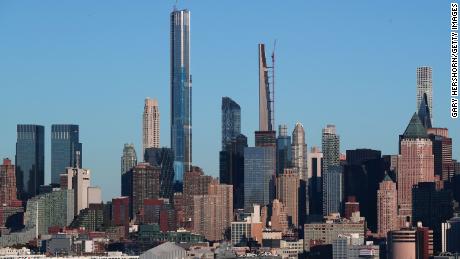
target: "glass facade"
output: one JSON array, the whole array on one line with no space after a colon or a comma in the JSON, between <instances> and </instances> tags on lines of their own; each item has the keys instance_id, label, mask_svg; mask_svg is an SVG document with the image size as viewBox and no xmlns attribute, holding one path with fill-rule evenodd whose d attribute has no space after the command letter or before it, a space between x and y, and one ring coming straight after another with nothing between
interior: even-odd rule
<instances>
[{"instance_id":1,"label":"glass facade","mask_svg":"<svg viewBox=\"0 0 460 259\"><path fill-rule=\"evenodd\" d=\"M222 97L222 104L221 108L222 112L222 150L225 150L227 143L231 142L231 140L239 135L241 131L241 110L239 105L229 97Z\"/></svg>"},{"instance_id":2,"label":"glass facade","mask_svg":"<svg viewBox=\"0 0 460 259\"><path fill-rule=\"evenodd\" d=\"M174 10L171 14L170 18L171 26L171 36L170 40L171 48L171 73L170 77L171 85L171 146L174 152L175 161L174 166L176 174L176 181L182 182L184 171L189 170L191 165L192 157L192 90L191 85L192 81L190 73L190 12L187 10Z\"/></svg>"},{"instance_id":3,"label":"glass facade","mask_svg":"<svg viewBox=\"0 0 460 259\"><path fill-rule=\"evenodd\" d=\"M160 198L172 198L174 192L173 188L174 178L174 154L172 149L168 148L147 148L144 155L144 161L148 162L152 166L161 168L160 181Z\"/></svg>"},{"instance_id":4,"label":"glass facade","mask_svg":"<svg viewBox=\"0 0 460 259\"><path fill-rule=\"evenodd\" d=\"M82 167L82 145L79 141L79 125L52 125L51 134L51 184L60 184L60 174L65 173L66 167Z\"/></svg>"},{"instance_id":5,"label":"glass facade","mask_svg":"<svg viewBox=\"0 0 460 259\"><path fill-rule=\"evenodd\" d=\"M15 160L16 168L16 185L20 199L25 200L38 194L40 185L44 185L44 126L34 125L17 125L16 162Z\"/></svg>"},{"instance_id":6,"label":"glass facade","mask_svg":"<svg viewBox=\"0 0 460 259\"><path fill-rule=\"evenodd\" d=\"M253 210L253 204L258 204L262 206L269 204L271 195L273 197L273 185L275 170L275 151L273 147L248 147L244 149L244 207L245 211L250 212Z\"/></svg>"}]
</instances>

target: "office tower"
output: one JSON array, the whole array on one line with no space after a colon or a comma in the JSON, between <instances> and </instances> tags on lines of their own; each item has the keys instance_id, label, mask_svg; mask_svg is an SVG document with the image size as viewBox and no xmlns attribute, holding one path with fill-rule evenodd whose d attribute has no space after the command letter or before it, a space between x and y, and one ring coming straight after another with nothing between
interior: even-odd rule
<instances>
[{"instance_id":1,"label":"office tower","mask_svg":"<svg viewBox=\"0 0 460 259\"><path fill-rule=\"evenodd\" d=\"M385 238L388 232L394 230L398 230L399 226L397 219L397 194L396 185L390 177L386 174L384 178L379 185L379 189L377 193L377 215L378 221L377 227L379 236Z\"/></svg>"},{"instance_id":2,"label":"office tower","mask_svg":"<svg viewBox=\"0 0 460 259\"><path fill-rule=\"evenodd\" d=\"M0 207L7 206L12 206L16 207L21 204L17 199L16 178L15 171L15 167L7 157L0 166Z\"/></svg>"},{"instance_id":3,"label":"office tower","mask_svg":"<svg viewBox=\"0 0 460 259\"><path fill-rule=\"evenodd\" d=\"M196 195L204 195L208 194L209 190L209 185L213 178L204 174L203 170L199 167L193 166L190 171L185 172L184 178L183 199L184 206L185 212L185 218L187 226L191 229L193 229L194 218L194 208L193 197Z\"/></svg>"},{"instance_id":4,"label":"office tower","mask_svg":"<svg viewBox=\"0 0 460 259\"><path fill-rule=\"evenodd\" d=\"M122 175L130 170L136 165L137 165L137 155L133 144L126 144L128 143L124 144L123 153L122 157L121 158L121 173Z\"/></svg>"},{"instance_id":5,"label":"office tower","mask_svg":"<svg viewBox=\"0 0 460 259\"><path fill-rule=\"evenodd\" d=\"M429 110L428 103L428 98L426 93L424 93L422 99L421 104L420 102L420 107L418 111L418 115L423 125L426 129L431 128L432 128L431 115L431 111Z\"/></svg>"},{"instance_id":6,"label":"office tower","mask_svg":"<svg viewBox=\"0 0 460 259\"><path fill-rule=\"evenodd\" d=\"M322 131L322 141L323 163L323 174L327 174L329 166L337 166L341 164L339 160L340 156L340 137L336 134L336 130L335 125L327 125Z\"/></svg>"},{"instance_id":7,"label":"office tower","mask_svg":"<svg viewBox=\"0 0 460 259\"><path fill-rule=\"evenodd\" d=\"M44 127L37 125L17 125L17 132L16 155L15 159L16 169L16 183L18 194L21 200L26 200L38 194L39 192L39 187L44 184Z\"/></svg>"},{"instance_id":8,"label":"office tower","mask_svg":"<svg viewBox=\"0 0 460 259\"><path fill-rule=\"evenodd\" d=\"M161 168L160 181L160 197L165 198L172 199L174 191L173 189L174 179L174 153L172 149L163 147L164 148L146 148L144 156L144 161L155 167Z\"/></svg>"},{"instance_id":9,"label":"office tower","mask_svg":"<svg viewBox=\"0 0 460 259\"><path fill-rule=\"evenodd\" d=\"M183 176L185 171L189 171L192 163L192 78L190 72L190 10L175 10L170 14L170 48L170 59L171 107L171 148L174 150L176 181L183 182Z\"/></svg>"},{"instance_id":10,"label":"office tower","mask_svg":"<svg viewBox=\"0 0 460 259\"><path fill-rule=\"evenodd\" d=\"M79 141L79 125L57 124L59 125L52 125L51 134L51 184L60 184L60 174L65 173L67 167L82 167L82 145Z\"/></svg>"},{"instance_id":11,"label":"office tower","mask_svg":"<svg viewBox=\"0 0 460 259\"><path fill-rule=\"evenodd\" d=\"M436 190L436 184L433 182L420 182L412 188L412 221L414 225L417 222L422 222L423 225L433 230L434 252L436 253L441 252L441 224L453 216L453 198L450 190Z\"/></svg>"},{"instance_id":12,"label":"office tower","mask_svg":"<svg viewBox=\"0 0 460 259\"><path fill-rule=\"evenodd\" d=\"M219 156L220 169L219 167L220 182L224 184L228 184L233 186L233 200L234 208L240 208L240 209L244 207L244 150L247 146L247 139L245 135L239 134L238 136L232 139L226 146L225 150L220 151Z\"/></svg>"},{"instance_id":13,"label":"office tower","mask_svg":"<svg viewBox=\"0 0 460 259\"><path fill-rule=\"evenodd\" d=\"M427 103L430 114L430 118L432 122L433 115L432 94L432 68L430 67L418 67L416 71L417 86L416 93L417 93L416 98L416 111L420 110L421 103L423 102L424 94L426 94L427 98Z\"/></svg>"},{"instance_id":14,"label":"office tower","mask_svg":"<svg viewBox=\"0 0 460 259\"><path fill-rule=\"evenodd\" d=\"M273 127L274 123L274 64L270 67L267 63L265 53L265 45L261 43L258 45L259 61L259 131L271 131L275 129ZM274 63L274 54L273 52L272 57L272 63Z\"/></svg>"},{"instance_id":15,"label":"office tower","mask_svg":"<svg viewBox=\"0 0 460 259\"><path fill-rule=\"evenodd\" d=\"M279 134L277 139L276 140L276 164L277 168L276 171L277 175L281 174L284 170L286 168L290 168L292 165L292 159L291 142L291 138L292 137L287 134L287 125L279 125Z\"/></svg>"},{"instance_id":16,"label":"office tower","mask_svg":"<svg viewBox=\"0 0 460 259\"><path fill-rule=\"evenodd\" d=\"M335 240L341 235L347 235L356 234L358 238L364 240L365 232L365 222L364 218L359 216L359 213L355 213L350 220L341 218L339 214L332 214L328 216L324 217L324 222L304 224L304 237L305 251L309 252L314 246L331 244Z\"/></svg>"},{"instance_id":17,"label":"office tower","mask_svg":"<svg viewBox=\"0 0 460 259\"><path fill-rule=\"evenodd\" d=\"M143 150L142 157L147 148L160 148L160 116L159 107L157 99L151 99L147 97L145 101L143 116L143 147L142 152Z\"/></svg>"},{"instance_id":18,"label":"office tower","mask_svg":"<svg viewBox=\"0 0 460 259\"><path fill-rule=\"evenodd\" d=\"M24 221L25 229L36 228L35 230L38 235L48 234L48 229L51 227L65 227L71 224L74 217L74 194L72 190L58 190L50 193L42 194L36 196L28 200L26 210L24 216Z\"/></svg>"},{"instance_id":19,"label":"office tower","mask_svg":"<svg viewBox=\"0 0 460 259\"><path fill-rule=\"evenodd\" d=\"M309 209L310 214L322 214L322 174L323 154L317 146L313 146L310 151L307 157L308 157L307 169L308 169L309 186L308 187L310 200Z\"/></svg>"},{"instance_id":20,"label":"office tower","mask_svg":"<svg viewBox=\"0 0 460 259\"><path fill-rule=\"evenodd\" d=\"M269 204L270 200L270 193L272 190L271 186L273 181L273 176L275 172L275 155L273 147L248 147L244 149L244 209L248 211L252 210L254 204L258 204L262 206Z\"/></svg>"},{"instance_id":21,"label":"office tower","mask_svg":"<svg viewBox=\"0 0 460 259\"><path fill-rule=\"evenodd\" d=\"M387 255L389 259L412 258L428 259L429 257L433 255L433 232L427 228L420 225L416 228L410 227L406 227L399 230L390 231L388 234Z\"/></svg>"},{"instance_id":22,"label":"office tower","mask_svg":"<svg viewBox=\"0 0 460 259\"><path fill-rule=\"evenodd\" d=\"M197 195L193 196L194 210L193 222L194 232L204 235L207 240L213 241L224 240L224 234L231 226L231 222L233 218L233 190L231 185L219 184L217 180L213 179L209 185L209 189L208 194L202 195Z\"/></svg>"},{"instance_id":23,"label":"office tower","mask_svg":"<svg viewBox=\"0 0 460 259\"><path fill-rule=\"evenodd\" d=\"M160 168L151 166L149 163L140 163L131 169L132 173L132 194L130 202L132 203L133 215L134 216L142 212L144 201L146 199L158 199L160 192L160 178L161 170Z\"/></svg>"},{"instance_id":24,"label":"office tower","mask_svg":"<svg viewBox=\"0 0 460 259\"><path fill-rule=\"evenodd\" d=\"M456 216L448 220L444 223L442 223L442 252L460 253L460 217Z\"/></svg>"},{"instance_id":25,"label":"office tower","mask_svg":"<svg viewBox=\"0 0 460 259\"><path fill-rule=\"evenodd\" d=\"M404 222L411 218L412 214L412 187L420 182L434 182L434 157L432 153L432 142L428 137L427 132L416 113L414 113L403 135L400 135L400 153L398 157L397 187L398 193L398 211L400 227L404 227Z\"/></svg>"},{"instance_id":26,"label":"office tower","mask_svg":"<svg viewBox=\"0 0 460 259\"><path fill-rule=\"evenodd\" d=\"M235 101L228 97L222 97L222 104L221 108L222 114L222 150L226 150L226 145L233 139L237 137L241 132L241 110L239 105Z\"/></svg>"},{"instance_id":27,"label":"office tower","mask_svg":"<svg viewBox=\"0 0 460 259\"><path fill-rule=\"evenodd\" d=\"M299 193L300 183L299 174L296 168L290 169L285 169L283 173L278 176L276 180L276 198L285 205L290 224L291 224L297 227L299 222L298 220L299 216Z\"/></svg>"},{"instance_id":28,"label":"office tower","mask_svg":"<svg viewBox=\"0 0 460 259\"><path fill-rule=\"evenodd\" d=\"M452 158L452 139L448 135L448 128L428 128L427 132L432 143L434 159L434 171L435 175L439 176L443 181L450 181L455 173L454 164Z\"/></svg>"},{"instance_id":29,"label":"office tower","mask_svg":"<svg viewBox=\"0 0 460 259\"><path fill-rule=\"evenodd\" d=\"M89 197L88 193L88 189L90 186L90 177L91 175L90 170L86 169L71 167L67 167L65 173L60 175L60 181L61 189L66 190L64 189L74 190L74 204L75 208L74 209L75 215L79 215L80 211L88 207L88 201Z\"/></svg>"},{"instance_id":30,"label":"office tower","mask_svg":"<svg viewBox=\"0 0 460 259\"><path fill-rule=\"evenodd\" d=\"M343 170L341 166L329 166L328 172L323 175L323 214L324 216L328 215L332 213L339 213L341 212L343 197L344 190L343 189Z\"/></svg>"},{"instance_id":31,"label":"office tower","mask_svg":"<svg viewBox=\"0 0 460 259\"><path fill-rule=\"evenodd\" d=\"M345 197L354 196L359 203L361 215L366 218L368 228L373 232L377 232L377 192L380 182L384 179L385 173L385 164L381 157L381 153L379 150L365 149L358 149L354 150L346 150L346 159L347 163L344 167L344 183Z\"/></svg>"},{"instance_id":32,"label":"office tower","mask_svg":"<svg viewBox=\"0 0 460 259\"><path fill-rule=\"evenodd\" d=\"M305 132L302 124L297 122L292 135L292 151L293 167L297 169L301 180L308 181L307 162L307 147L305 139Z\"/></svg>"}]
</instances>

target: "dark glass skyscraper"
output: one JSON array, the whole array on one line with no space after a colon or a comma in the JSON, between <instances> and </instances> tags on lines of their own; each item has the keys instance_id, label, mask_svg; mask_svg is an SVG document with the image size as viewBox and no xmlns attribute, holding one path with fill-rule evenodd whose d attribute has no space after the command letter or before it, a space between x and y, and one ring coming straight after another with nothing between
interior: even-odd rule
<instances>
[{"instance_id":1,"label":"dark glass skyscraper","mask_svg":"<svg viewBox=\"0 0 460 259\"><path fill-rule=\"evenodd\" d=\"M279 125L279 134L276 140L276 148L277 152L276 155L276 159L277 175L282 174L285 168L287 168L291 167L292 163L291 141L291 137L287 133L287 126L285 125Z\"/></svg>"},{"instance_id":2,"label":"dark glass skyscraper","mask_svg":"<svg viewBox=\"0 0 460 259\"><path fill-rule=\"evenodd\" d=\"M38 194L40 185L44 185L44 126L34 125L17 125L17 132L16 155L15 161L16 167L16 184L18 192L18 195L23 201Z\"/></svg>"},{"instance_id":3,"label":"dark glass skyscraper","mask_svg":"<svg viewBox=\"0 0 460 259\"><path fill-rule=\"evenodd\" d=\"M173 191L174 177L174 165L173 167L174 159L174 154L171 148L146 148L144 156L144 161L148 162L152 166L161 168L160 179L160 197L163 198L169 198L169 199L173 198L174 190Z\"/></svg>"},{"instance_id":4,"label":"dark glass skyscraper","mask_svg":"<svg viewBox=\"0 0 460 259\"><path fill-rule=\"evenodd\" d=\"M191 86L192 82L192 78L190 72L190 14L189 10L174 10L171 14L170 19L171 31L170 40L171 55L170 60L170 73L171 112L171 146L174 152L175 159L174 166L176 174L175 177L176 181L182 182L184 171L189 170L191 166L192 158L192 90Z\"/></svg>"},{"instance_id":5,"label":"dark glass skyscraper","mask_svg":"<svg viewBox=\"0 0 460 259\"><path fill-rule=\"evenodd\" d=\"M82 167L82 145L79 141L79 125L52 125L51 134L51 184L60 184L60 174L64 173L67 167Z\"/></svg>"},{"instance_id":6,"label":"dark glass skyscraper","mask_svg":"<svg viewBox=\"0 0 460 259\"><path fill-rule=\"evenodd\" d=\"M224 150L227 143L231 142L230 141L241 133L241 110L239 105L229 97L222 97L222 108L221 106L222 114L222 150Z\"/></svg>"}]
</instances>

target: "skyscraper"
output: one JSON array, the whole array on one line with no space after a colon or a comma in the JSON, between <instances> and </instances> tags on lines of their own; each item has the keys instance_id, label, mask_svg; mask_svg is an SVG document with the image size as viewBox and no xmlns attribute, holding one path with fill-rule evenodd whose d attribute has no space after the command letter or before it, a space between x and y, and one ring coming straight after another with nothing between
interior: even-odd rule
<instances>
[{"instance_id":1,"label":"skyscraper","mask_svg":"<svg viewBox=\"0 0 460 259\"><path fill-rule=\"evenodd\" d=\"M171 14L170 19L171 31L170 40L171 54L170 58L171 104L171 147L174 151L175 163L176 180L182 183L183 179L184 171L189 171L191 167L192 157L192 78L190 72L190 10L175 10Z\"/></svg>"},{"instance_id":2,"label":"skyscraper","mask_svg":"<svg viewBox=\"0 0 460 259\"><path fill-rule=\"evenodd\" d=\"M74 191L74 209L75 215L79 215L80 211L88 207L88 201L90 198L88 194L88 190L91 184L90 179L91 174L90 170L86 169L71 167L66 168L66 172L60 175L60 181L61 189L68 189Z\"/></svg>"},{"instance_id":3,"label":"skyscraper","mask_svg":"<svg viewBox=\"0 0 460 259\"><path fill-rule=\"evenodd\" d=\"M222 114L222 150L225 150L226 146L230 141L238 136L241 132L241 110L239 105L229 97L222 97L222 108L221 106Z\"/></svg>"},{"instance_id":4,"label":"skyscraper","mask_svg":"<svg viewBox=\"0 0 460 259\"><path fill-rule=\"evenodd\" d=\"M419 106L418 115L421 121L425 128L432 128L431 115L431 111L429 110L427 93L423 93L422 100Z\"/></svg>"},{"instance_id":5,"label":"skyscraper","mask_svg":"<svg viewBox=\"0 0 460 259\"><path fill-rule=\"evenodd\" d=\"M56 125L52 125L51 136L51 184L60 184L60 174L65 173L67 167L82 167L82 145L79 141L79 125L61 124Z\"/></svg>"},{"instance_id":6,"label":"skyscraper","mask_svg":"<svg viewBox=\"0 0 460 259\"><path fill-rule=\"evenodd\" d=\"M340 139L336 132L335 125L327 125L322 131L322 140L323 162L322 186L323 210L323 215L327 216L331 213L336 212L340 212L341 204L343 197L343 175L342 168L340 165Z\"/></svg>"},{"instance_id":7,"label":"skyscraper","mask_svg":"<svg viewBox=\"0 0 460 259\"><path fill-rule=\"evenodd\" d=\"M243 208L244 204L244 148L248 146L247 141L247 136L241 134L234 138L226 145L226 149L220 152L219 155L220 169L219 176L221 183L226 184L233 185L233 199L234 208Z\"/></svg>"},{"instance_id":8,"label":"skyscraper","mask_svg":"<svg viewBox=\"0 0 460 259\"><path fill-rule=\"evenodd\" d=\"M17 205L17 195L16 184L15 167L7 157L0 166L0 206L8 206Z\"/></svg>"},{"instance_id":9,"label":"skyscraper","mask_svg":"<svg viewBox=\"0 0 460 259\"><path fill-rule=\"evenodd\" d=\"M158 101L155 99L146 98L145 101L143 116L143 150L142 156L144 155L145 149L153 147L157 148L160 147L160 114L159 110Z\"/></svg>"},{"instance_id":10,"label":"skyscraper","mask_svg":"<svg viewBox=\"0 0 460 259\"><path fill-rule=\"evenodd\" d=\"M433 117L432 93L432 69L433 68L424 66L425 67L418 67L416 71L416 79L417 83L416 92L416 111L420 111L420 106L423 100L425 93L427 96L427 104L429 109L431 121Z\"/></svg>"},{"instance_id":11,"label":"skyscraper","mask_svg":"<svg viewBox=\"0 0 460 259\"><path fill-rule=\"evenodd\" d=\"M448 135L448 128L430 128L426 130L432 143L434 159L434 169L435 175L439 176L444 181L450 181L455 174L454 164L452 158L452 139Z\"/></svg>"},{"instance_id":12,"label":"skyscraper","mask_svg":"<svg viewBox=\"0 0 460 259\"><path fill-rule=\"evenodd\" d=\"M158 199L160 192L160 179L161 169L157 167L154 167L147 163L140 163L132 169L132 195L131 200L133 212L133 216L134 216L142 212L145 199Z\"/></svg>"},{"instance_id":13,"label":"skyscraper","mask_svg":"<svg viewBox=\"0 0 460 259\"><path fill-rule=\"evenodd\" d=\"M174 192L173 188L174 180L174 155L173 150L169 148L164 147L162 148L149 148L145 150L144 161L148 162L151 166L157 167L161 169L160 178L160 197L165 198L172 199Z\"/></svg>"},{"instance_id":14,"label":"skyscraper","mask_svg":"<svg viewBox=\"0 0 460 259\"><path fill-rule=\"evenodd\" d=\"M299 174L296 168L291 169L285 169L283 174L278 175L276 182L276 198L285 205L288 217L291 224L297 227L299 222L298 217L299 219L299 193L300 183Z\"/></svg>"},{"instance_id":15,"label":"skyscraper","mask_svg":"<svg viewBox=\"0 0 460 259\"><path fill-rule=\"evenodd\" d=\"M302 124L297 122L292 134L293 138L292 143L292 149L293 167L296 168L301 180L308 181L307 158L307 145L305 139L305 132Z\"/></svg>"},{"instance_id":16,"label":"skyscraper","mask_svg":"<svg viewBox=\"0 0 460 259\"><path fill-rule=\"evenodd\" d=\"M136 165L137 165L137 155L133 144L124 144L123 153L123 154L121 158L121 174L123 174L127 172Z\"/></svg>"},{"instance_id":17,"label":"skyscraper","mask_svg":"<svg viewBox=\"0 0 460 259\"><path fill-rule=\"evenodd\" d=\"M397 194L396 185L390 177L386 174L382 182L380 183L378 192L377 193L377 211L378 233L380 237L386 237L388 232L399 228L397 218Z\"/></svg>"},{"instance_id":18,"label":"skyscraper","mask_svg":"<svg viewBox=\"0 0 460 259\"><path fill-rule=\"evenodd\" d=\"M273 131L274 120L273 83L274 72L273 65L270 67L267 63L265 53L265 45L261 43L258 45L259 61L259 131ZM274 55L273 53L272 59L274 59Z\"/></svg>"},{"instance_id":19,"label":"skyscraper","mask_svg":"<svg viewBox=\"0 0 460 259\"><path fill-rule=\"evenodd\" d=\"M397 187L398 193L399 221L400 227L403 227L406 221L412 217L412 187L420 182L434 182L434 157L432 153L432 143L428 136L425 128L416 113L414 113L403 135L400 135L400 153L398 157Z\"/></svg>"},{"instance_id":20,"label":"skyscraper","mask_svg":"<svg viewBox=\"0 0 460 259\"><path fill-rule=\"evenodd\" d=\"M312 147L310 152L308 155L308 160L307 167L309 174L309 186L308 186L310 202L309 206L310 214L322 214L322 174L323 154L318 147Z\"/></svg>"},{"instance_id":21,"label":"skyscraper","mask_svg":"<svg viewBox=\"0 0 460 259\"><path fill-rule=\"evenodd\" d=\"M279 134L276 140L276 150L277 152L276 157L277 171L276 169L277 175L283 173L284 169L292 166L291 135L290 137L287 133L287 125L279 125Z\"/></svg>"},{"instance_id":22,"label":"skyscraper","mask_svg":"<svg viewBox=\"0 0 460 259\"><path fill-rule=\"evenodd\" d=\"M343 171L342 166L330 166L327 172L323 176L323 215L326 216L332 213L340 213L341 211L344 191L343 186Z\"/></svg>"},{"instance_id":23,"label":"skyscraper","mask_svg":"<svg viewBox=\"0 0 460 259\"><path fill-rule=\"evenodd\" d=\"M270 201L270 197L271 185L273 180L273 176L275 172L275 155L272 147L248 147L244 149L244 207L245 211L251 211L255 203L265 207Z\"/></svg>"},{"instance_id":24,"label":"skyscraper","mask_svg":"<svg viewBox=\"0 0 460 259\"><path fill-rule=\"evenodd\" d=\"M335 166L340 165L340 137L336 133L336 129L335 125L327 125L322 131L322 141L323 163L323 174L327 173L329 166Z\"/></svg>"},{"instance_id":25,"label":"skyscraper","mask_svg":"<svg viewBox=\"0 0 460 259\"><path fill-rule=\"evenodd\" d=\"M15 159L16 167L16 184L18 193L21 200L26 200L38 194L40 185L44 185L44 127L37 125L17 125L17 132L16 155Z\"/></svg>"}]
</instances>

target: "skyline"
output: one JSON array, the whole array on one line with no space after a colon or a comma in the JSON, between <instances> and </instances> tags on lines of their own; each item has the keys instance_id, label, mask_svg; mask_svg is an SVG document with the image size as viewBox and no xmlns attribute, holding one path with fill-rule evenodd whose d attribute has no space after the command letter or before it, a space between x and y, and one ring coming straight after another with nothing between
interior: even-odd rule
<instances>
[{"instance_id":1,"label":"skyline","mask_svg":"<svg viewBox=\"0 0 460 259\"><path fill-rule=\"evenodd\" d=\"M460 159L458 147L460 126L457 121L450 119L448 107L449 66L446 46L449 35L449 5L445 5L445 10L437 6L422 5L409 7L433 12L441 17L432 20L426 17L426 21L421 21L420 26L426 34L435 36L443 35L442 39L423 38L423 42L417 42L415 37L411 37L412 41L421 45L398 49L388 36L402 34L400 27L408 28L407 21L397 25L399 16L407 9L397 10L388 15L396 15L389 23L386 34L389 46L385 53L375 53L382 42L374 42L375 49L367 47L368 41L362 46L356 41L357 46L344 45L331 45L326 41L310 42L313 48L309 50L300 49L290 50L298 45L299 36L294 28L290 30L289 35L275 24L270 25L277 30L268 33L268 28L260 28L262 32L254 30L252 26L245 28L238 23L219 24L225 26L235 25L237 29L246 29L239 33L240 37L232 38L231 34L224 37L217 30L215 38L206 38L205 32L217 26L209 23L214 13L205 13L199 4L186 3L179 7L189 9L192 14L191 19L192 51L191 72L194 76L194 156L193 165L201 166L208 175L218 176L220 141L220 105L222 96L228 96L236 101L241 107L242 131L249 139L249 146L254 146L254 133L257 129L258 99L257 53L255 45L264 41L271 52L273 39L277 39L277 75L275 103L275 129L281 124L287 124L290 135L297 121L304 125L308 148L321 145L321 129L328 124L335 124L341 141L341 152L345 153L345 149L364 148L372 148L381 150L383 154L397 154L398 136L403 133L406 126L415 110L416 90L416 67L425 65L433 67L433 85L434 127L448 127L453 141L453 159ZM108 75L99 77L90 69L85 69L86 60L75 55L64 63L71 66L67 69L58 66L60 59L52 59L42 62L55 63L52 67L58 71L46 71L39 62L33 66L43 54L52 54L57 51L56 57L63 55L64 59L77 47L64 40L65 48L53 50L44 47L45 53L39 51L43 46L29 46L25 51L8 45L21 43L14 36L0 43L0 54L7 57L0 62L0 85L6 85L12 96L3 103L14 112L8 112L2 124L0 139L0 156L14 158L14 144L16 140L16 124L33 123L45 126L45 184L50 182L50 146L51 124L70 123L80 125L80 141L85 147L84 157L85 167L91 170L93 184L102 187L104 200L114 196L119 196L119 167L124 143L135 143L136 151L142 150L142 108L146 97L158 98L161 117L161 146L169 146L170 137L168 128L170 116L168 112L169 101L168 44L169 40L168 19L173 5L144 3L148 6L161 7L153 11L160 17L149 17L141 7L124 6L140 12L140 17L133 17L133 24L144 19L153 19L158 25L150 24L131 32L132 28L127 28L129 34L141 31L143 35L136 35L151 40L150 30L161 31L161 44L146 45L142 50L135 49L136 43L141 45L142 39L132 41L132 49L116 48L117 44L113 43L113 52L101 50L93 52L107 58L117 50L121 52L129 50L133 57L123 56L138 66L130 69L130 63L124 64L125 60L116 60L118 56L100 63L101 66L108 66L107 70L100 70ZM56 106L40 107L41 101L35 99L33 82L43 87L41 96L46 102L48 95L44 94L51 92L56 105L78 105L63 112L56 112ZM8 33L11 28L2 28L12 19L18 19L22 17L8 17L15 13L13 9L20 5L12 3L0 3L7 9L4 16L0 10L0 34ZM71 92L78 102L69 101L69 95L63 92L59 96L61 83L70 87L82 87L88 91L95 90L96 95ZM369 69L369 64L366 55L382 58L383 64L375 64L376 71ZM60 36L52 31L37 43L52 43L51 39ZM27 64L25 74L32 77L15 78L23 69L21 61L29 61L33 64ZM112 84L125 88L121 91L105 92L105 87ZM332 85L330 73L334 67L336 75L336 83L343 79L344 87L340 84ZM383 100L372 100L375 90L382 90ZM82 42L77 42L81 51L91 47L84 45L84 33L80 31ZM104 115L109 112L115 113L110 120L100 120L97 115ZM337 31L338 34L349 32L351 41L357 29L353 26L344 32ZM312 29L318 35L323 36L320 23L319 28L305 28L309 33ZM136 82L137 76L146 76L141 81L140 86L133 86L128 83ZM422 57L416 56L404 63L403 57L408 57L414 53L423 53ZM366 27L351 18L344 23ZM61 71L72 79L54 78ZM247 4L249 10L240 11L250 13L258 4ZM408 36L398 39L399 44L408 44ZM329 47L343 48L342 56ZM115 176L116 182L106 183L105 178ZM105 41L101 38L96 43L96 49L101 47ZM371 41L379 41L377 35L368 35ZM53 12L54 16L48 17L50 23L60 15ZM324 106L327 102L336 103L335 108ZM89 4L96 8L107 7L97 3ZM158 61L155 55L145 56L153 51L161 57ZM46 25L50 31L56 29L60 26ZM88 54L89 60L95 61L93 69L98 67L98 59L92 60ZM348 62L352 57L356 64L349 67ZM104 17L114 15L98 12L97 15ZM17 86L23 86L29 81L29 85L22 89L16 90ZM325 56L325 58L314 58L310 59L310 55ZM232 74L239 80L227 81ZM347 107L347 103L354 104L359 101L360 105ZM223 41L230 41L227 46L219 46ZM26 8L36 7L44 8L37 4L32 4ZM23 51L31 56L17 56ZM39 76L39 72L45 72L46 79ZM229 16L236 11L231 5ZM38 53L27 53L36 47ZM343 8L351 8L344 4L336 4ZM297 79L298 74L305 75L301 80ZM296 102L306 106L299 109ZM59 4L61 8L73 4ZM382 26L381 21L376 21L376 26ZM390 89L385 88L391 83L395 83ZM354 118L360 112L364 117ZM245 33L256 31L254 36ZM281 5L281 13L287 10ZM96 80L85 79L88 75ZM378 75L390 76L379 79ZM336 62L337 66L332 67L331 62ZM282 20L277 17L272 23ZM113 104L119 101L126 105ZM376 4L376 11L378 7L386 4ZM127 75L117 73L129 71ZM401 91L399 95L395 96L395 91ZM405 53L399 60L398 54ZM116 31L116 26L104 28L110 28ZM368 15L364 12L357 17ZM395 52L387 50L395 47ZM77 67L77 72L69 70ZM27 69L37 69L33 73ZM365 106L375 108L365 110ZM337 94L324 94L332 91ZM61 50L68 55L59 54ZM242 61L235 64L234 59ZM104 135L108 129L111 134ZM278 118L287 118L283 122ZM97 27L101 24L92 22ZM138 161L143 160L138 154ZM283 16L292 20L296 18ZM319 9L326 8L321 4ZM70 19L78 18L70 15ZM405 3L400 5L408 8ZM325 89L328 85L332 90ZM45 22L37 20L38 24ZM396 29L393 35L391 29ZM361 35L363 41L366 35ZM350 91L344 91L348 86ZM302 89L296 88L301 84ZM318 107L324 108L319 112ZM73 15L82 13L77 11ZM220 35L224 39L217 39ZM315 45L321 43L326 46ZM212 62L219 62L215 66ZM215 86L223 83L221 87ZM239 45L239 49L233 45ZM362 53L359 47L363 47Z\"/></svg>"}]
</instances>

